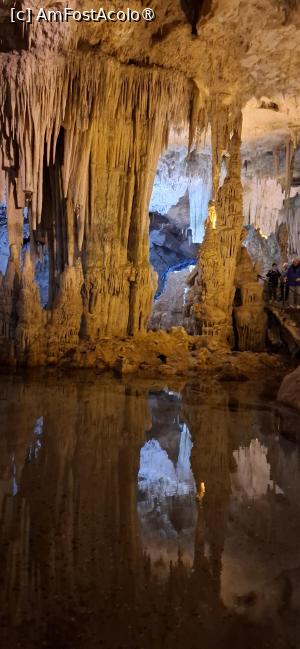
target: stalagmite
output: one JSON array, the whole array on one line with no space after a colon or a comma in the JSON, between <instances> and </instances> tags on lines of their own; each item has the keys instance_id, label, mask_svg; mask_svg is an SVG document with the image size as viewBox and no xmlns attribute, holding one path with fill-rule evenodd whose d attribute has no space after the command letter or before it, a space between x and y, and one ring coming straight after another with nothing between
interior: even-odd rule
<instances>
[{"instance_id":1,"label":"stalagmite","mask_svg":"<svg viewBox=\"0 0 300 649\"><path fill-rule=\"evenodd\" d=\"M29 251L25 256L24 264L21 276L19 296L17 306L17 324L15 336L15 341L18 357L23 363L27 362L30 364L38 364L41 359L41 350L42 336L45 331L46 317L46 312L42 310L40 303L39 290L35 280L33 267Z\"/></svg>"},{"instance_id":2,"label":"stalagmite","mask_svg":"<svg viewBox=\"0 0 300 649\"><path fill-rule=\"evenodd\" d=\"M181 322L189 332L209 338L210 347L226 347L232 339L232 316L236 268L243 219L260 227L266 236L282 223L286 223L289 235L289 253L297 247L295 218L283 218L277 205L285 185L287 212L297 183L300 118L298 114L298 46L286 47L300 22L294 7L282 14L271 0L265 0L266 7L223 0L205 3L198 13L184 2L155 3L150 18L142 0L134 0L135 18L106 19L81 18L82 4L76 1L67 21L63 15L65 10L47 3L52 19L37 20L38 2L33 0L25 11L33 19L21 24L12 19L18 8L4 6L0 13L0 198L5 201L5 215L11 255L8 270L0 286L0 312L3 355L18 363L57 363L74 348L97 344L106 339L145 336L158 279L149 261L149 206L159 157L173 138L179 145L186 181L183 195L176 186L176 202L169 201L168 212L187 191L190 213L188 240L202 244L207 202L212 198L204 241L198 263L198 275L185 305L189 313ZM48 297L42 285L42 309L35 283L44 257L49 273ZM266 46L263 52L256 32L262 23L266 34ZM243 139L243 180L246 199L243 211L241 175L241 144ZM0 268L8 257L7 238ZM25 246L30 248L31 261L24 259Z\"/></svg>"},{"instance_id":3,"label":"stalagmite","mask_svg":"<svg viewBox=\"0 0 300 649\"><path fill-rule=\"evenodd\" d=\"M17 303L20 285L19 264L19 252L15 243L10 246L10 255L7 266L6 272L4 276L0 275L0 339L1 343L0 350L2 361L11 361L14 357L14 340L17 321Z\"/></svg>"},{"instance_id":4,"label":"stalagmite","mask_svg":"<svg viewBox=\"0 0 300 649\"><path fill-rule=\"evenodd\" d=\"M1 165L7 170L8 224L10 242L19 250L22 239L22 207L28 202L32 252L40 242L47 242L50 267L47 326L43 336L47 335L55 357L52 328L58 349L61 344L77 344L80 336L94 340L102 336L120 336L145 330L156 286L156 276L149 264L148 227L148 208L158 156L166 144L170 122L179 126L187 122L193 86L180 75L175 76L163 71L137 69L120 65L102 57L95 66L93 59L87 56L84 63L75 57L66 62L55 60L50 71L40 66L38 60L26 55L19 61L17 57L2 61L2 71L5 81L1 86L2 123L7 125L1 131L3 156ZM29 314L18 328L23 331L21 347L37 344L30 340L30 309L24 303L28 294L23 287L20 297L20 312ZM72 280L72 289L63 279L66 272ZM71 302L75 304L76 322L72 320ZM65 316L58 315L65 301ZM175 98L179 95L184 99L179 106ZM15 93L15 84L20 84L20 92Z\"/></svg>"},{"instance_id":5,"label":"stalagmite","mask_svg":"<svg viewBox=\"0 0 300 649\"><path fill-rule=\"evenodd\" d=\"M200 284L200 292L193 309L193 314L198 332L214 340L217 345L227 345L231 330L231 316L234 293L234 279L243 221L242 198L242 189L240 175L240 153L242 116L239 112L232 118L227 107L221 107L220 111L213 114L212 124L213 172L213 194L215 201L210 204L209 213L206 225L206 230L199 260ZM227 161L227 175L223 184L219 187L222 153L224 149Z\"/></svg>"},{"instance_id":6,"label":"stalagmite","mask_svg":"<svg viewBox=\"0 0 300 649\"><path fill-rule=\"evenodd\" d=\"M240 303L234 307L234 319L237 335L236 346L241 351L262 351L265 345L267 317L265 312L263 294L263 284L259 283L257 276L259 274L260 268L252 263L248 252L246 248L242 246L237 259L237 264L235 280L235 285Z\"/></svg>"},{"instance_id":7,"label":"stalagmite","mask_svg":"<svg viewBox=\"0 0 300 649\"><path fill-rule=\"evenodd\" d=\"M7 183L7 190L6 194L7 198L6 202L7 206L8 239L10 245L14 245L16 250L16 259L18 265L19 263L20 259L20 250L23 239L23 218L24 196L21 191L19 193L17 190L19 186L19 178L16 183L15 179L10 180L8 176Z\"/></svg>"}]
</instances>

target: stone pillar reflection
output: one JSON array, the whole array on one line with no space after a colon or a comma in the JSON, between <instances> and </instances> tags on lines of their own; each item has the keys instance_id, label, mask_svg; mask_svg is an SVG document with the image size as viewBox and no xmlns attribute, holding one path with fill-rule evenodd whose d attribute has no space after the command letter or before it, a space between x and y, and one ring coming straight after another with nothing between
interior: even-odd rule
<instances>
[{"instance_id":1,"label":"stone pillar reflection","mask_svg":"<svg viewBox=\"0 0 300 649\"><path fill-rule=\"evenodd\" d=\"M108 383L99 390L98 384L64 382L61 389L50 382L46 385L37 385L34 394L30 388L15 389L18 416L26 423L25 430L18 426L22 440L16 439L17 446L21 443L21 452L14 451L18 468L18 492L14 495L6 493L2 504L1 519L0 557L2 566L1 615L11 625L24 624L26 640L36 641L37 628L43 635L48 626L58 625L62 634L66 622L73 618L77 620L76 633L82 631L82 622L93 605L93 631L98 624L108 628L113 622L107 619L104 610L117 612L119 602L123 611L123 602L136 602L138 598L139 575L143 574L143 554L139 536L136 499L139 452L149 420L148 402L145 394L137 396L124 386ZM33 433L36 420L41 416L38 429Z\"/></svg>"},{"instance_id":2,"label":"stone pillar reflection","mask_svg":"<svg viewBox=\"0 0 300 649\"><path fill-rule=\"evenodd\" d=\"M227 397L222 391L213 393L208 385L206 402L196 406L190 399L187 388L184 395L184 406L183 413L192 436L193 446L191 456L191 464L196 484L198 507L198 520L195 543L195 566L200 565L203 560L205 542L208 544L208 564L215 590L219 592L220 588L220 579L226 527L227 514L231 490L230 473L233 467L231 434L232 424L227 405Z\"/></svg>"}]
</instances>

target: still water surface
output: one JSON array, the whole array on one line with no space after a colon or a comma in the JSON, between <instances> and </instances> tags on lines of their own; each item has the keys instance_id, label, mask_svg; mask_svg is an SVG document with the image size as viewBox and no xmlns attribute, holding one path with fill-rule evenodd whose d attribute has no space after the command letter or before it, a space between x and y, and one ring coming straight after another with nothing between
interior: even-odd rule
<instances>
[{"instance_id":1,"label":"still water surface","mask_svg":"<svg viewBox=\"0 0 300 649\"><path fill-rule=\"evenodd\" d=\"M287 411L282 414L257 387L248 384L223 386L194 384L173 388L143 383L126 383L84 372L65 375L48 372L0 377L0 648L107 649L207 649L300 648L300 468L298 447L281 435L281 429L297 428L297 416Z\"/></svg>"}]
</instances>

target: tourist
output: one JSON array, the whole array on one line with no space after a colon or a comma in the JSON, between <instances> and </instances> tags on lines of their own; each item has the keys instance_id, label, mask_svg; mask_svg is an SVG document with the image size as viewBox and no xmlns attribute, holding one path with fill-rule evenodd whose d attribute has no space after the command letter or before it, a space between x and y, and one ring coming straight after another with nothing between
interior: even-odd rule
<instances>
[{"instance_id":1,"label":"tourist","mask_svg":"<svg viewBox=\"0 0 300 649\"><path fill-rule=\"evenodd\" d=\"M288 301L289 292L288 277L287 278L288 272L288 263L284 263L282 267L282 269L280 281L280 289L281 295L280 300L284 303Z\"/></svg>"},{"instance_id":2,"label":"tourist","mask_svg":"<svg viewBox=\"0 0 300 649\"><path fill-rule=\"evenodd\" d=\"M289 292L289 305L292 307L296 307L300 308L300 260L297 256L293 261L291 265L288 270L287 276L288 280Z\"/></svg>"},{"instance_id":3,"label":"tourist","mask_svg":"<svg viewBox=\"0 0 300 649\"><path fill-rule=\"evenodd\" d=\"M281 274L276 263L272 263L272 268L268 271L267 276L268 280L268 284L269 300L272 301L276 301L277 297L277 291L279 282L281 275Z\"/></svg>"}]
</instances>

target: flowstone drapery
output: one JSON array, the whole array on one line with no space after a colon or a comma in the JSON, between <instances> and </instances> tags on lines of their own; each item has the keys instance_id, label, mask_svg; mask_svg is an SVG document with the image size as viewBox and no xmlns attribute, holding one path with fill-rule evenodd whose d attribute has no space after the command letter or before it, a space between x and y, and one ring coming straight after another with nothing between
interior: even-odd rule
<instances>
[{"instance_id":1,"label":"flowstone drapery","mask_svg":"<svg viewBox=\"0 0 300 649\"><path fill-rule=\"evenodd\" d=\"M159 154L167 144L169 124L181 126L189 120L193 85L182 76L158 70L121 65L110 59L95 59L87 54L85 58L55 59L49 65L29 53L20 57L12 56L2 59L1 109L0 122L2 158L2 193L6 190L9 240L13 254L8 271L10 277L14 265L15 279L2 279L0 294L0 315L2 335L16 341L22 357L45 355L52 357L51 347L55 348L73 346L80 336L94 340L102 336L123 336L145 330L156 285L156 276L149 264L148 227L148 207ZM38 249L46 243L49 255L49 298L47 312L40 315L25 302L30 296L28 281L38 306L38 297L28 259L22 269L20 262L20 251L23 235L23 209L26 205L28 210L32 265ZM15 288L10 304L6 286L9 281ZM13 324L20 313L17 333Z\"/></svg>"}]
</instances>

